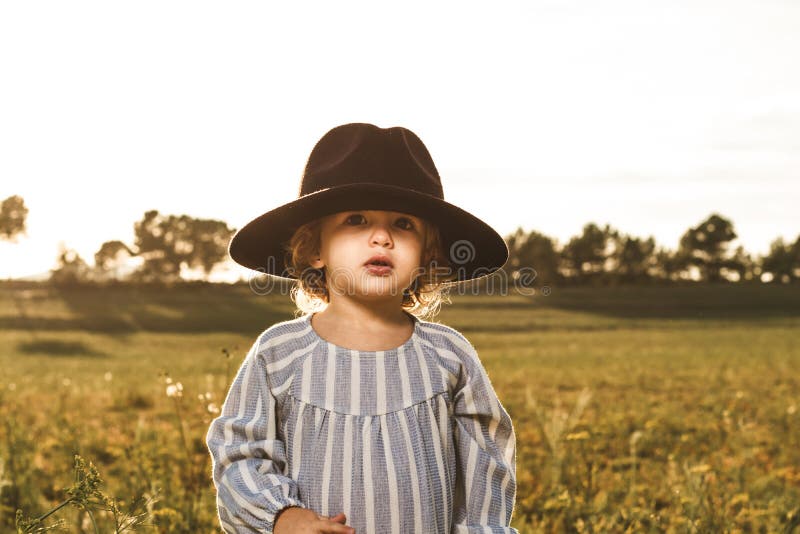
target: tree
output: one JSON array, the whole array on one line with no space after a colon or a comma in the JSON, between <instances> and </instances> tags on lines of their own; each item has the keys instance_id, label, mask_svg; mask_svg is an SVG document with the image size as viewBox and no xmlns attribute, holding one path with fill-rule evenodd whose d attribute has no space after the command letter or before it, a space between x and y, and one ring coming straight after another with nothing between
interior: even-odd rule
<instances>
[{"instance_id":1,"label":"tree","mask_svg":"<svg viewBox=\"0 0 800 534\"><path fill-rule=\"evenodd\" d=\"M699 269L700 279L704 281L715 282L723 280L722 272L723 268L735 268L735 262L731 262L728 256L728 244L737 236L730 221L717 214L712 214L709 218L702 222L698 226L691 228L681 237L678 254L684 268L694 266Z\"/></svg>"},{"instance_id":2,"label":"tree","mask_svg":"<svg viewBox=\"0 0 800 534\"><path fill-rule=\"evenodd\" d=\"M145 212L143 219L134 225L136 254L144 260L142 266L134 275L135 280L145 281L173 282L180 279L182 268L200 268L208 275L215 265L225 259L227 252L227 245L234 231L221 221L204 219L196 219L186 215L161 215L155 209Z\"/></svg>"},{"instance_id":3,"label":"tree","mask_svg":"<svg viewBox=\"0 0 800 534\"><path fill-rule=\"evenodd\" d=\"M723 269L723 273L729 272L736 273L735 281L751 281L756 279L759 271L755 262L750 254L746 252L740 244L736 249L728 261L728 266Z\"/></svg>"},{"instance_id":4,"label":"tree","mask_svg":"<svg viewBox=\"0 0 800 534\"><path fill-rule=\"evenodd\" d=\"M603 279L605 273L613 269L608 263L614 251L614 244L618 237L618 232L612 229L608 224L602 229L592 222L584 225L582 235L571 238L562 251L562 258L565 275L578 281L591 281L595 283Z\"/></svg>"},{"instance_id":5,"label":"tree","mask_svg":"<svg viewBox=\"0 0 800 534\"><path fill-rule=\"evenodd\" d=\"M50 282L59 285L71 285L84 283L90 280L90 268L75 250L66 248L63 244L61 244L56 268L51 270Z\"/></svg>"},{"instance_id":6,"label":"tree","mask_svg":"<svg viewBox=\"0 0 800 534\"><path fill-rule=\"evenodd\" d=\"M25 205L22 197L15 195L7 198L0 203L0 239L14 242L17 236L26 232L26 221L28 209Z\"/></svg>"},{"instance_id":7,"label":"tree","mask_svg":"<svg viewBox=\"0 0 800 534\"><path fill-rule=\"evenodd\" d=\"M617 265L616 274L617 279L623 282L632 283L642 282L650 278L650 270L655 261L654 250L655 252L655 242L653 237L650 237L646 240L626 235L620 239L614 258Z\"/></svg>"},{"instance_id":8,"label":"tree","mask_svg":"<svg viewBox=\"0 0 800 534\"><path fill-rule=\"evenodd\" d=\"M123 276L122 270L129 259L136 254L124 243L117 240L104 242L95 254L94 278L99 281L106 280L120 280Z\"/></svg>"},{"instance_id":9,"label":"tree","mask_svg":"<svg viewBox=\"0 0 800 534\"><path fill-rule=\"evenodd\" d=\"M676 252L660 246L654 256L654 269L650 272L663 280L676 280L682 268L682 262L679 258Z\"/></svg>"},{"instance_id":10,"label":"tree","mask_svg":"<svg viewBox=\"0 0 800 534\"><path fill-rule=\"evenodd\" d=\"M512 278L531 287L540 287L547 284L553 284L557 282L559 276L558 272L559 256L555 248L553 240L543 234L533 231L527 234L519 227L513 234L506 238L509 249L509 259L507 263L509 267Z\"/></svg>"},{"instance_id":11,"label":"tree","mask_svg":"<svg viewBox=\"0 0 800 534\"><path fill-rule=\"evenodd\" d=\"M793 244L786 244L781 237L773 241L770 246L770 252L761 261L761 268L763 273L770 273L773 281L786 283L800 279L800 235Z\"/></svg>"}]
</instances>

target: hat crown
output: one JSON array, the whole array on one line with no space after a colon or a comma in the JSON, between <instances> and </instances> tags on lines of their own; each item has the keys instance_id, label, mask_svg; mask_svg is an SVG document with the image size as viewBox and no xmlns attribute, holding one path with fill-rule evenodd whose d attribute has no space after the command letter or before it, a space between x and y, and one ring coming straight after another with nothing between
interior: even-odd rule
<instances>
[{"instance_id":1,"label":"hat crown","mask_svg":"<svg viewBox=\"0 0 800 534\"><path fill-rule=\"evenodd\" d=\"M440 177L428 150L419 138L411 131L402 127L380 128L368 123L350 123L333 128L318 141L308 159L301 182L299 193L301 197L321 190L349 184L372 183L392 186L415 191L443 199L443 190Z\"/></svg>"}]
</instances>

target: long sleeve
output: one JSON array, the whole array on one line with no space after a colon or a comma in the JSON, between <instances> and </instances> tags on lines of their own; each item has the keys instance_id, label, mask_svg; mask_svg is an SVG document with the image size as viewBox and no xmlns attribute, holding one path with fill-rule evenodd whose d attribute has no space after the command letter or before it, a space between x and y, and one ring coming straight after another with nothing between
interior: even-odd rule
<instances>
[{"instance_id":1,"label":"long sleeve","mask_svg":"<svg viewBox=\"0 0 800 534\"><path fill-rule=\"evenodd\" d=\"M267 371L263 356L258 353L259 341L255 341L233 382L218 417L212 421L206 439L213 463L213 479L217 492L217 505L220 523L224 531L229 533L273 532L275 516L283 509L289 506L307 507L298 498L297 483L285 475L287 468L285 444L276 437L276 403L267 381Z\"/></svg>"},{"instance_id":2,"label":"long sleeve","mask_svg":"<svg viewBox=\"0 0 800 534\"><path fill-rule=\"evenodd\" d=\"M510 417L498 399L488 376L473 347L464 339L463 349L466 356L454 397L455 439L457 462L456 486L454 498L453 533L459 534L474 533L518 533L516 529L509 527L515 500L516 490L516 438Z\"/></svg>"}]
</instances>

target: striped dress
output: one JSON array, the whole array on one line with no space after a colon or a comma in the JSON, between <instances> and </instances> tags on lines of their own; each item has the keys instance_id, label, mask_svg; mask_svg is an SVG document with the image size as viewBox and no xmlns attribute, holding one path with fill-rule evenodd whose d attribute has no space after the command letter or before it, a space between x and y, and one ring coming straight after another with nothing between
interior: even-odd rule
<instances>
[{"instance_id":1,"label":"striped dress","mask_svg":"<svg viewBox=\"0 0 800 534\"><path fill-rule=\"evenodd\" d=\"M275 324L261 334L247 354L230 389L219 416L211 424L206 439L213 461L213 475L220 523L226 533L272 532L275 515L286 506L300 506L329 517L344 511L348 524L359 534L408 533L517 533L510 525L516 492L515 433L509 416L499 400L472 344L455 329L409 315L414 321L413 335L401 346L386 351L361 351L340 347L321 338L311 326L311 315Z\"/></svg>"}]
</instances>

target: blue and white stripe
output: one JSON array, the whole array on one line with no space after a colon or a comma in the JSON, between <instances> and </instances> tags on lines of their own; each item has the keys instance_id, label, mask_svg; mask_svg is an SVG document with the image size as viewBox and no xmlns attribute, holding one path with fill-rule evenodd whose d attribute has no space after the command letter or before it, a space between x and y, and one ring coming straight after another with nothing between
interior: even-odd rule
<instances>
[{"instance_id":1,"label":"blue and white stripe","mask_svg":"<svg viewBox=\"0 0 800 534\"><path fill-rule=\"evenodd\" d=\"M206 440L212 456L220 524L227 533L272 532L275 515L288 505L301 506L330 517L343 511L349 524L359 533L439 533L518 532L510 526L516 491L515 433L510 418L500 402L474 348L464 336L450 327L414 318L414 333L403 345L387 351L358 351L334 345L316 335L309 315L276 324L265 331L251 347L231 387L219 417L212 422Z\"/></svg>"}]
</instances>

